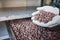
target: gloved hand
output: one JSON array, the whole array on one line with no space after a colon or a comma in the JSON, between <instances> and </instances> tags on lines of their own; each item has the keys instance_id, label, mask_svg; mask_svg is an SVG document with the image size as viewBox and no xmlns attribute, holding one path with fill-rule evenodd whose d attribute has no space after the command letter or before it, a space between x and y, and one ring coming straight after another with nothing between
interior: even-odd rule
<instances>
[{"instance_id":1,"label":"gloved hand","mask_svg":"<svg viewBox=\"0 0 60 40\"><path fill-rule=\"evenodd\" d=\"M32 14L32 18L31 18L33 23L43 27L53 27L57 25L60 25L60 21L59 10L58 8L50 6L46 6L42 7L38 7L37 10L39 10L33 13ZM40 9L41 11L43 8L43 10L48 12L52 12L57 15L53 17L51 22L50 20L48 23L40 22L36 20L33 19L35 18L34 15L37 15L35 14L39 13Z\"/></svg>"}]
</instances>

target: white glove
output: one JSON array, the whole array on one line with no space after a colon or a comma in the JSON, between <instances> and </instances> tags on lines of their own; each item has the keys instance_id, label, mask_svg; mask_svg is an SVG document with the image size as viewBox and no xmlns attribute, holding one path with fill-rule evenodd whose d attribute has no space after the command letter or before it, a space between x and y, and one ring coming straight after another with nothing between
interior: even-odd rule
<instances>
[{"instance_id":1,"label":"white glove","mask_svg":"<svg viewBox=\"0 0 60 40\"><path fill-rule=\"evenodd\" d=\"M42 7L38 7L37 10L39 10L33 13L32 14L32 18L31 18L33 23L43 27L53 27L60 24L60 18L59 13L59 9L55 7L49 6L46 6ZM34 15L38 13L39 13L40 9L41 11L43 9L45 11L49 12L53 12L53 13L58 15L54 17L53 17L52 21L47 22L49 23L40 22L36 20L34 20Z\"/></svg>"},{"instance_id":2,"label":"white glove","mask_svg":"<svg viewBox=\"0 0 60 40\"><path fill-rule=\"evenodd\" d=\"M37 9L38 11L43 9L45 11L49 12L53 12L55 14L59 14L59 9L55 7L49 6L44 6L42 7L38 7Z\"/></svg>"}]
</instances>

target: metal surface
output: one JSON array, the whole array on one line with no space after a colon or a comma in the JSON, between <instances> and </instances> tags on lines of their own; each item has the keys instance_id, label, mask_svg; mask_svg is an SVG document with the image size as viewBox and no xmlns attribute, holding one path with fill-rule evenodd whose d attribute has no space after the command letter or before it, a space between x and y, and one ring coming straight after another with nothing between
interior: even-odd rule
<instances>
[{"instance_id":1,"label":"metal surface","mask_svg":"<svg viewBox=\"0 0 60 40\"><path fill-rule=\"evenodd\" d=\"M5 22L0 22L0 40L6 39L10 38L8 32Z\"/></svg>"},{"instance_id":2,"label":"metal surface","mask_svg":"<svg viewBox=\"0 0 60 40\"><path fill-rule=\"evenodd\" d=\"M24 18L31 17L32 12L36 11L36 7L28 7L24 8L16 8L6 9L0 10L0 21L3 21L16 19Z\"/></svg>"},{"instance_id":3,"label":"metal surface","mask_svg":"<svg viewBox=\"0 0 60 40\"><path fill-rule=\"evenodd\" d=\"M16 40L16 38L13 31L10 26L9 23L6 22L7 26L7 28L10 38L10 40Z\"/></svg>"},{"instance_id":4,"label":"metal surface","mask_svg":"<svg viewBox=\"0 0 60 40\"><path fill-rule=\"evenodd\" d=\"M28 7L25 9L20 11L19 9L18 11L16 10L14 11L19 13L13 14L13 16L14 14L16 18L16 14L18 16L17 14L20 14L19 18L17 18L15 19L19 19L23 18L21 19L26 18L30 18L32 13L35 11L36 11L36 7ZM10 26L8 22L10 21L6 22L7 27L9 35L11 39L12 40L16 40L16 38L13 31ZM14 20L13 18L12 20Z\"/></svg>"}]
</instances>

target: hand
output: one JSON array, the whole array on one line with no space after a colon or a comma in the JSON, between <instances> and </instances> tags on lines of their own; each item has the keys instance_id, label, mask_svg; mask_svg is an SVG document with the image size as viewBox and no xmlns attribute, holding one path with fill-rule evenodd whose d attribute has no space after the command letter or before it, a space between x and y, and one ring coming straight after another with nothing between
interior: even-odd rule
<instances>
[{"instance_id":1,"label":"hand","mask_svg":"<svg viewBox=\"0 0 60 40\"><path fill-rule=\"evenodd\" d=\"M45 7L40 7L36 9L39 10L33 13L32 14L32 18L31 18L33 23L43 27L53 27L60 24L59 19L60 21L60 16L58 15L54 17L53 17L52 21L50 21L47 23L40 22L36 20L34 20L34 14L35 16L38 12L39 13L40 10L44 9L46 11L50 11L54 13L55 14L59 14L59 9L58 8L54 8L49 6L50 7L44 6ZM52 8L52 9L51 10L51 8Z\"/></svg>"}]
</instances>

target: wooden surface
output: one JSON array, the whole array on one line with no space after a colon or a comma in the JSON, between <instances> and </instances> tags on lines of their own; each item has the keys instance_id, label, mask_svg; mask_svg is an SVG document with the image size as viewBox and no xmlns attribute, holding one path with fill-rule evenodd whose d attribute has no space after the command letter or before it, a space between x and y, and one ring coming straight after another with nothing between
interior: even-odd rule
<instances>
[{"instance_id":1,"label":"wooden surface","mask_svg":"<svg viewBox=\"0 0 60 40\"><path fill-rule=\"evenodd\" d=\"M2 3L3 7L22 7L33 6L40 6L41 4L41 0L3 0Z\"/></svg>"},{"instance_id":2,"label":"wooden surface","mask_svg":"<svg viewBox=\"0 0 60 40\"><path fill-rule=\"evenodd\" d=\"M26 7L26 0L6 0L4 1L3 2L3 7Z\"/></svg>"},{"instance_id":3,"label":"wooden surface","mask_svg":"<svg viewBox=\"0 0 60 40\"><path fill-rule=\"evenodd\" d=\"M0 8L2 8L2 2L0 0Z\"/></svg>"}]
</instances>

